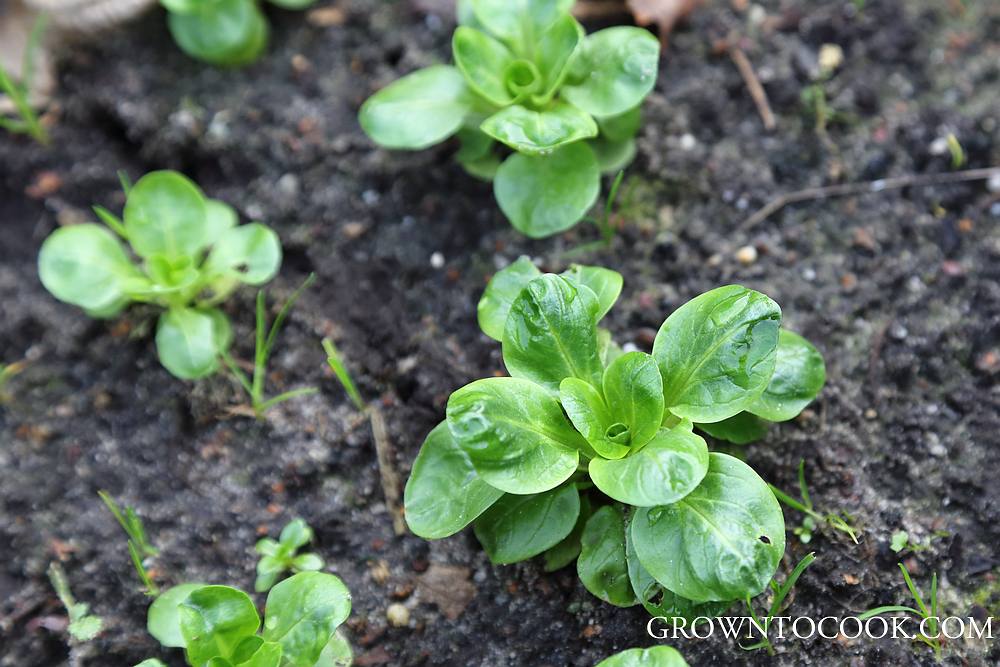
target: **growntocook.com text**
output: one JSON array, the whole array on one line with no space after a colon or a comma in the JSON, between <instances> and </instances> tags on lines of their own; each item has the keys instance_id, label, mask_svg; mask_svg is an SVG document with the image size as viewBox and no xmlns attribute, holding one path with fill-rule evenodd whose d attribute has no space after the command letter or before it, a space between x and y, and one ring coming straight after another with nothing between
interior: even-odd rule
<instances>
[{"instance_id":1,"label":"growntocook.com text","mask_svg":"<svg viewBox=\"0 0 1000 667\"><path fill-rule=\"evenodd\" d=\"M804 640L818 637L829 640L866 638L875 639L890 638L915 639L921 635L932 638L939 635L949 639L957 639L963 637L994 640L992 618L980 620L970 617L923 618L874 616L863 620L854 616L841 617L827 616L817 620L810 617L775 616L768 622L760 623L752 617L734 616L698 617L690 624L685 618L653 617L646 625L647 633L653 638L662 640L684 638L706 639L718 635L734 639L748 639L768 637L775 639L795 638Z\"/></svg>"}]
</instances>

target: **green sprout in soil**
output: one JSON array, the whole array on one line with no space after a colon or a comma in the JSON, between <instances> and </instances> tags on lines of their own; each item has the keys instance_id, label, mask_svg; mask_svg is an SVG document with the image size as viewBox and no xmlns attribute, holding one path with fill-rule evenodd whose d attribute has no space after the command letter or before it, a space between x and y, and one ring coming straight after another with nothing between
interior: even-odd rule
<instances>
[{"instance_id":1,"label":"green sprout in soil","mask_svg":"<svg viewBox=\"0 0 1000 667\"><path fill-rule=\"evenodd\" d=\"M159 590L148 571L145 563L146 559L154 558L159 554L159 550L150 543L147 537L143 523L136 513L133 508L126 506L123 510L106 491L99 491L98 495L125 532L128 537L128 551L134 568L145 589L147 595L154 597L159 594Z\"/></svg>"},{"instance_id":2,"label":"green sprout in soil","mask_svg":"<svg viewBox=\"0 0 1000 667\"><path fill-rule=\"evenodd\" d=\"M64 571L57 563L52 562L48 570L48 575L51 583L56 593L66 610L69 618L68 631L73 639L79 642L88 642L95 638L102 630L103 622L100 617L89 614L89 605L76 601L70 589L68 581Z\"/></svg>"},{"instance_id":3,"label":"green sprout in soil","mask_svg":"<svg viewBox=\"0 0 1000 667\"><path fill-rule=\"evenodd\" d=\"M785 602L801 575L815 559L814 553L810 553L802 558L781 586L773 578L770 584L773 594L772 600L766 614L761 618L754 609L751 599L747 597L744 601L747 609L755 624L755 628L760 632L761 638L758 642L748 646L741 646L742 649L749 651L765 648L770 656L776 655L768 634L768 630L775 617L785 609Z\"/></svg>"},{"instance_id":4,"label":"green sprout in soil","mask_svg":"<svg viewBox=\"0 0 1000 667\"><path fill-rule=\"evenodd\" d=\"M314 553L297 554L298 550L313 540L314 535L312 530L303 519L295 519L285 526L277 541L270 538L263 538L256 543L255 550L261 557L257 565L257 575L255 583L255 591L259 593L269 591L287 570L295 573L321 570L324 564L323 560Z\"/></svg>"},{"instance_id":5,"label":"green sprout in soil","mask_svg":"<svg viewBox=\"0 0 1000 667\"><path fill-rule=\"evenodd\" d=\"M161 5L168 11L168 27L177 45L192 58L220 66L240 66L249 64L257 60L266 48L270 29L266 18L259 5L257 0L215 0L208 2L201 0L160 0ZM315 0L269 0L274 4L285 9L295 10L304 9L314 4Z\"/></svg>"},{"instance_id":6,"label":"green sprout in soil","mask_svg":"<svg viewBox=\"0 0 1000 667\"><path fill-rule=\"evenodd\" d=\"M367 407L343 361L340 351L330 339L324 338L322 341L322 345L327 357L327 363L336 376L357 409L363 413L367 411Z\"/></svg>"},{"instance_id":7,"label":"green sprout in soil","mask_svg":"<svg viewBox=\"0 0 1000 667\"><path fill-rule=\"evenodd\" d=\"M264 388L267 372L267 365L279 333L292 308L302 294L315 280L315 275L311 274L286 301L268 329L266 319L266 294L264 290L259 290L256 298L255 341L255 349L252 379L242 371L227 349L222 351L222 358L227 367L250 397L254 415L260 420L268 410L281 403L294 398L317 393L318 389L314 387L307 387L288 391L269 399L264 397Z\"/></svg>"},{"instance_id":8,"label":"green sprout in soil","mask_svg":"<svg viewBox=\"0 0 1000 667\"><path fill-rule=\"evenodd\" d=\"M944 530L939 530L932 533L926 542L922 544L910 541L910 537L907 531L899 530L892 533L890 543L890 548L894 553L899 553L905 550L914 553L924 551L931 548L933 541L950 536L951 532Z\"/></svg>"},{"instance_id":9,"label":"green sprout in soil","mask_svg":"<svg viewBox=\"0 0 1000 667\"><path fill-rule=\"evenodd\" d=\"M952 168L957 169L961 168L966 163L967 159L964 149L958 139L953 133L949 132L946 138L948 149L952 159Z\"/></svg>"},{"instance_id":10,"label":"green sprout in soil","mask_svg":"<svg viewBox=\"0 0 1000 667\"><path fill-rule=\"evenodd\" d=\"M34 74L34 60L47 24L47 15L41 14L35 23L29 35L25 51L23 55L21 78L20 82L15 82L13 77L0 65L0 92L6 94L15 108L18 118L0 117L0 127L16 134L26 134L42 145L50 145L50 138L47 131L40 121L29 100Z\"/></svg>"},{"instance_id":11,"label":"green sprout in soil","mask_svg":"<svg viewBox=\"0 0 1000 667\"><path fill-rule=\"evenodd\" d=\"M44 241L38 260L41 282L58 299L81 307L93 318L111 318L131 303L149 303L163 308L156 331L156 346L161 364L180 379L198 379L216 372L233 339L229 319L218 307L240 284L261 285L272 279L280 267L282 252L277 234L261 223L239 225L237 212L229 205L206 197L195 183L175 171L155 171L144 176L133 186L125 188L127 197L122 220L103 207L93 209L108 228L90 222L60 228ZM121 240L127 241L138 262L134 260Z\"/></svg>"},{"instance_id":12,"label":"green sprout in soil","mask_svg":"<svg viewBox=\"0 0 1000 667\"><path fill-rule=\"evenodd\" d=\"M6 392L5 388L9 381L23 371L27 365L27 361L21 361L8 364L4 364L0 363L0 403L8 402L10 396Z\"/></svg>"},{"instance_id":13,"label":"green sprout in soil","mask_svg":"<svg viewBox=\"0 0 1000 667\"><path fill-rule=\"evenodd\" d=\"M942 644L939 629L938 600L937 591L937 573L932 574L929 599L930 607L925 602L903 562L898 564L907 587L917 607L913 607L902 605L891 605L874 608L859 615L858 619L863 622L871 618L882 614L903 612L912 614L922 619L921 630L915 639L925 644L933 650L936 660L940 662L942 655ZM927 633L922 632L926 622Z\"/></svg>"},{"instance_id":14,"label":"green sprout in soil","mask_svg":"<svg viewBox=\"0 0 1000 667\"><path fill-rule=\"evenodd\" d=\"M803 544L809 543L818 527L824 524L836 530L847 534L855 544L858 544L858 530L850 524L851 517L845 513L829 512L825 514L815 510L806 483L804 466L806 461L802 459L799 464L798 475L800 499L794 498L772 484L768 484L777 498L788 506L801 512L806 515L801 525L793 530Z\"/></svg>"},{"instance_id":15,"label":"green sprout in soil","mask_svg":"<svg viewBox=\"0 0 1000 667\"><path fill-rule=\"evenodd\" d=\"M404 492L405 518L412 532L427 539L445 538L470 525L493 563L508 564L544 554L548 570L573 563L585 587L597 597L621 608L641 604L655 616L708 617L719 615L735 601L760 594L772 578L786 546L782 509L764 481L745 463L729 455L709 452L706 440L693 430L746 413L766 421L792 420L819 392L813 347L798 336L781 336L781 310L769 297L736 284L701 294L673 312L658 330L651 355L640 351L624 352L598 324L619 297L623 276L605 268L575 265L562 274L542 274L526 257L495 274L477 308L481 330L501 343L504 363L511 376L478 380L454 392L447 403L446 420L431 431L418 454Z\"/></svg>"},{"instance_id":16,"label":"green sprout in soil","mask_svg":"<svg viewBox=\"0 0 1000 667\"><path fill-rule=\"evenodd\" d=\"M648 648L635 648L626 650L599 662L595 667L688 667L688 664L677 650L668 646L655 646Z\"/></svg>"},{"instance_id":17,"label":"green sprout in soil","mask_svg":"<svg viewBox=\"0 0 1000 667\"><path fill-rule=\"evenodd\" d=\"M554 2L462 0L458 4L459 25L452 41L454 66L436 65L410 74L376 93L360 109L361 128L378 144L391 149L422 150L456 135L462 145L455 158L474 177L493 182L497 203L516 229L533 238L547 237L575 226L598 200L602 174L615 174L630 163L636 152L635 138L641 122L640 105L656 84L660 44L648 31L634 27L611 27L588 36L570 12L574 0Z\"/></svg>"}]
</instances>

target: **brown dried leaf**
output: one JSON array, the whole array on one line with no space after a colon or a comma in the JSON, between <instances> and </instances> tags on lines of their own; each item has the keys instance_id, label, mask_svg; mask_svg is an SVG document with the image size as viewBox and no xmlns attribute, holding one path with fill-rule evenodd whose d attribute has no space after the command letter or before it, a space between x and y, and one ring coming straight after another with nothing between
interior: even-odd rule
<instances>
[{"instance_id":1,"label":"brown dried leaf","mask_svg":"<svg viewBox=\"0 0 1000 667\"><path fill-rule=\"evenodd\" d=\"M687 17L701 4L703 0L626 0L626 5L633 15L637 24L642 26L657 25L661 41L665 48L670 34L677 23Z\"/></svg>"},{"instance_id":2,"label":"brown dried leaf","mask_svg":"<svg viewBox=\"0 0 1000 667\"><path fill-rule=\"evenodd\" d=\"M470 573L469 568L432 563L426 572L418 577L417 590L422 600L435 604L444 616L450 620L455 620L461 615L477 594L477 588L469 581Z\"/></svg>"}]
</instances>

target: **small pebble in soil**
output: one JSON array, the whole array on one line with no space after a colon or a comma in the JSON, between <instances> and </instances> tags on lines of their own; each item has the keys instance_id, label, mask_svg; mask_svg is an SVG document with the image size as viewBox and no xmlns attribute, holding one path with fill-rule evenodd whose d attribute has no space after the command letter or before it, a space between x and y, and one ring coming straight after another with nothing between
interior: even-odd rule
<instances>
[{"instance_id":1,"label":"small pebble in soil","mask_svg":"<svg viewBox=\"0 0 1000 667\"><path fill-rule=\"evenodd\" d=\"M864 417L869 420L873 420L877 418L878 414L876 410L870 408L865 410Z\"/></svg>"},{"instance_id":2,"label":"small pebble in soil","mask_svg":"<svg viewBox=\"0 0 1000 667\"><path fill-rule=\"evenodd\" d=\"M388 606L386 610L386 617L390 625L394 627L405 627L409 624L410 618L410 613L405 605L398 603L393 603Z\"/></svg>"},{"instance_id":3,"label":"small pebble in soil","mask_svg":"<svg viewBox=\"0 0 1000 667\"><path fill-rule=\"evenodd\" d=\"M747 245L740 248L735 255L736 259L744 266L748 266L754 263L758 257L758 253L755 247Z\"/></svg>"},{"instance_id":4,"label":"small pebble in soil","mask_svg":"<svg viewBox=\"0 0 1000 667\"><path fill-rule=\"evenodd\" d=\"M679 145L682 150L687 151L691 151L695 149L697 145L697 140L691 133L686 133L680 137Z\"/></svg>"},{"instance_id":5,"label":"small pebble in soil","mask_svg":"<svg viewBox=\"0 0 1000 667\"><path fill-rule=\"evenodd\" d=\"M818 63L822 71L829 73L838 69L844 60L844 51L839 45L828 43L821 46L818 56Z\"/></svg>"},{"instance_id":6,"label":"small pebble in soil","mask_svg":"<svg viewBox=\"0 0 1000 667\"><path fill-rule=\"evenodd\" d=\"M440 269L444 267L445 263L445 259L442 253L438 252L434 252L430 258L430 264L432 268L436 269Z\"/></svg>"},{"instance_id":7,"label":"small pebble in soil","mask_svg":"<svg viewBox=\"0 0 1000 667\"><path fill-rule=\"evenodd\" d=\"M814 269L807 267L802 272L802 277L804 281L811 282L816 279L816 273Z\"/></svg>"}]
</instances>

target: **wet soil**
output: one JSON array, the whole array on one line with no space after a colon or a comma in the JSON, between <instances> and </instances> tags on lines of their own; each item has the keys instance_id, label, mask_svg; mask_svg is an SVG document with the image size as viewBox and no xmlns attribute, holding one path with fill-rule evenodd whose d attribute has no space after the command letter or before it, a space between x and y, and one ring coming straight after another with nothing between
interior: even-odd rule
<instances>
[{"instance_id":1,"label":"wet soil","mask_svg":"<svg viewBox=\"0 0 1000 667\"><path fill-rule=\"evenodd\" d=\"M619 610L591 598L570 569L547 575L538 562L494 568L469 532L434 543L392 532L370 430L325 366L319 338L335 338L364 396L379 403L388 423L394 465L404 478L425 434L442 418L447 396L466 381L503 371L498 346L477 330L474 306L490 274L523 253L555 271L597 233L586 225L553 240L529 242L512 230L495 207L489 186L473 181L450 161L452 145L409 155L376 149L357 128L355 111L368 94L408 71L447 59L452 18L403 1L349 0L340 25L314 26L298 14L274 11L270 54L251 68L224 72L189 61L172 46L160 10L113 34L63 49L51 150L0 134L0 362L31 362L8 386L0 417L0 666L128 667L151 655L182 666L182 656L163 651L144 629L147 600L136 588L122 534L95 494L101 488L138 509L161 552L154 571L161 584L198 580L252 587L255 540L300 515L316 529L316 549L355 595L349 633L362 665L587 666L620 649L652 644L641 609ZM767 480L791 491L802 458L816 507L849 513L861 531L861 544L824 529L807 544L791 532L803 517L789 509L786 572L810 550L818 559L797 584L789 615L842 616L878 605L907 602L896 562L903 559L924 591L938 572L943 610L957 617L999 615L1000 516L1000 182L935 185L793 205L749 229L740 222L779 193L836 182L952 171L945 136L954 133L964 150L967 169L1000 164L1000 7L990 2L786 1L735 10L722 1L700 11L671 39L615 220L622 226L611 247L572 257L623 272L624 295L607 320L618 341L649 349L652 333L673 309L704 290L735 281L765 292L782 304L786 325L812 339L827 357L828 385L806 414L739 452ZM137 176L157 168L181 169L248 219L264 220L279 232L286 250L285 265L270 290L273 301L289 294L311 271L318 275L282 333L269 376L270 392L311 385L321 393L280 405L264 423L232 413L245 399L227 376L192 384L173 379L157 362L150 335L151 312L137 309L118 321L97 322L48 296L37 279L35 260L40 243L54 227L87 218L90 204L121 207L116 170ZM693 665L932 665L931 651L905 640L778 640L775 658L714 638L671 641ZM58 558L78 596L106 621L96 641L70 650L45 569ZM737 68L716 47L733 30L758 72L779 122L766 133ZM818 74L817 55L824 43L842 46L844 62L822 86L832 115L824 133L800 99ZM944 647L947 665L986 665L1000 662L997 642L956 640ZM238 357L252 355L252 294L244 291L225 306L236 324ZM411 609L408 628L389 627L384 610L395 601ZM897 554L888 548L892 532L903 529L918 548Z\"/></svg>"}]
</instances>

